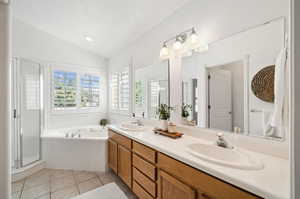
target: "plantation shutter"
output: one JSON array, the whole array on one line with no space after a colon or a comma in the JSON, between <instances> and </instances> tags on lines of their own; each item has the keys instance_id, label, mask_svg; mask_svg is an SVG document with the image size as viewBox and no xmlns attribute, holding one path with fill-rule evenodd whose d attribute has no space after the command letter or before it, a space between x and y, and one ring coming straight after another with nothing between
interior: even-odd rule
<instances>
[{"instance_id":1,"label":"plantation shutter","mask_svg":"<svg viewBox=\"0 0 300 199\"><path fill-rule=\"evenodd\" d=\"M117 74L113 74L111 80L111 109L114 110L118 110L119 104L119 75Z\"/></svg>"},{"instance_id":2,"label":"plantation shutter","mask_svg":"<svg viewBox=\"0 0 300 199\"><path fill-rule=\"evenodd\" d=\"M129 72L127 71L120 73L119 84L119 109L123 111L128 111L129 109L130 89L129 84Z\"/></svg>"}]
</instances>

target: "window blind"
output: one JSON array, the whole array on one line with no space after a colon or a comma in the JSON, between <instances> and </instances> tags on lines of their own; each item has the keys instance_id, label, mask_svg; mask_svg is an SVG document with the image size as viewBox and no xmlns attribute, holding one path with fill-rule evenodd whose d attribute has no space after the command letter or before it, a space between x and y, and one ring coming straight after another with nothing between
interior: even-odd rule
<instances>
[{"instance_id":1,"label":"window blind","mask_svg":"<svg viewBox=\"0 0 300 199\"><path fill-rule=\"evenodd\" d=\"M81 75L80 81L81 95L81 99L80 106L83 107L98 107L99 105L100 79L98 76L88 75L90 74L83 74L85 75Z\"/></svg>"},{"instance_id":2,"label":"window blind","mask_svg":"<svg viewBox=\"0 0 300 199\"><path fill-rule=\"evenodd\" d=\"M74 72L70 72L55 70L53 73L53 87L54 85L53 94L53 105L55 109L66 108L72 108L77 106L76 98L77 94L77 74Z\"/></svg>"},{"instance_id":3,"label":"window blind","mask_svg":"<svg viewBox=\"0 0 300 199\"><path fill-rule=\"evenodd\" d=\"M128 70L125 71L113 74L111 77L110 87L111 91L111 109L114 111L129 111L130 95L129 75L129 74Z\"/></svg>"}]
</instances>

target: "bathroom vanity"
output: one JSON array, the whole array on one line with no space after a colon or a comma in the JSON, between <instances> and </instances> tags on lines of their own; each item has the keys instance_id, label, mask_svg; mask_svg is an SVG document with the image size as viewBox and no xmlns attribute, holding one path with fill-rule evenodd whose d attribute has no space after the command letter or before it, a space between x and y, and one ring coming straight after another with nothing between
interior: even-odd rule
<instances>
[{"instance_id":1,"label":"bathroom vanity","mask_svg":"<svg viewBox=\"0 0 300 199\"><path fill-rule=\"evenodd\" d=\"M248 185L243 181L244 175L243 173L247 173L255 179L255 174L261 178L263 172L270 172L265 170L257 171L249 170L229 169L223 166L215 165L213 166L218 169L214 172L204 165L199 165L200 161L196 164L193 160L183 156L187 151L182 151L183 144L190 143L193 138L189 136L176 140L157 135L150 131L140 132L127 132L122 130L115 126L110 126L109 130L108 151L108 165L132 190L140 199L150 199L154 198L167 199L248 199L271 198L286 198L279 196L274 196L267 190L263 191L264 187L256 188L259 184ZM241 180L233 179L232 177L233 172L240 176ZM277 189L270 182L270 186L264 185L272 189ZM169 147L172 141L175 147ZM278 176L274 176L274 181ZM270 181L266 178L265 182ZM161 149L157 146L163 146Z\"/></svg>"}]
</instances>

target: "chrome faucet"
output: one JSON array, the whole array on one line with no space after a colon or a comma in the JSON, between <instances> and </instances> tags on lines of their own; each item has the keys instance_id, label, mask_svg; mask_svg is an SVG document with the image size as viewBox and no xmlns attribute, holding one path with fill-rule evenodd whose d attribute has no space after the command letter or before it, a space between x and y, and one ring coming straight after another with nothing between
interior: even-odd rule
<instances>
[{"instance_id":1,"label":"chrome faucet","mask_svg":"<svg viewBox=\"0 0 300 199\"><path fill-rule=\"evenodd\" d=\"M79 139L81 137L79 129L77 132L73 133L72 131L71 136L73 138L76 136L78 136Z\"/></svg>"},{"instance_id":2,"label":"chrome faucet","mask_svg":"<svg viewBox=\"0 0 300 199\"><path fill-rule=\"evenodd\" d=\"M217 133L217 136L218 138L216 142L217 146L229 149L233 149L233 146L232 146L225 140L224 135L223 133Z\"/></svg>"},{"instance_id":3,"label":"chrome faucet","mask_svg":"<svg viewBox=\"0 0 300 199\"><path fill-rule=\"evenodd\" d=\"M136 120L136 116L135 113L132 113L132 115L133 121L130 123L135 124L138 126L143 126L143 124L141 120L137 119Z\"/></svg>"}]
</instances>

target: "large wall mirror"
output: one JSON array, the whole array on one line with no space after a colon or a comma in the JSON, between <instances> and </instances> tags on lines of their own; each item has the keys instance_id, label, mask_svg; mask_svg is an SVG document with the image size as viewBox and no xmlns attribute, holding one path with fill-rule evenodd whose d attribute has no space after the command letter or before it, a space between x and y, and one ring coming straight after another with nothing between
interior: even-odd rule
<instances>
[{"instance_id":1,"label":"large wall mirror","mask_svg":"<svg viewBox=\"0 0 300 199\"><path fill-rule=\"evenodd\" d=\"M158 62L148 66L144 67L136 67L134 70L134 112L136 116L151 119L157 119L156 110L160 104L169 104L169 61L164 61L162 62Z\"/></svg>"},{"instance_id":2,"label":"large wall mirror","mask_svg":"<svg viewBox=\"0 0 300 199\"><path fill-rule=\"evenodd\" d=\"M232 35L224 39L210 43L208 52L202 53L195 53L186 57L182 57L181 66L182 73L181 78L182 86L178 92L182 94L182 109L181 114L182 120L182 124L223 130L247 135L280 139L284 138L284 134L282 130L277 130L277 132L267 132L267 126L274 112L274 103L261 100L254 93L251 87L251 83L256 74L264 68L275 64L279 54L284 47L285 43L285 19L281 18L272 21Z\"/></svg>"}]
</instances>

